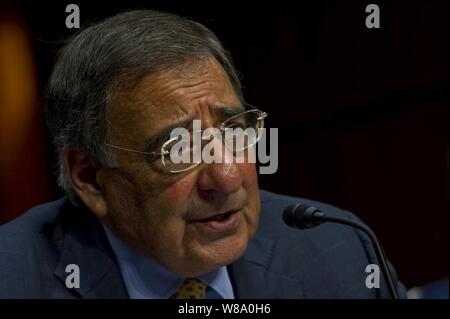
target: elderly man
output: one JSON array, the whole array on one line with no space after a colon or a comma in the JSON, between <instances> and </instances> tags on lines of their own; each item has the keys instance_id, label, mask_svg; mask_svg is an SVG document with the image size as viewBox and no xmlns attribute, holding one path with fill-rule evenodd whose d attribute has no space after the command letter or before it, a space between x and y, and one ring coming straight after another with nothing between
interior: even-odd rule
<instances>
[{"instance_id":1,"label":"elderly man","mask_svg":"<svg viewBox=\"0 0 450 319\"><path fill-rule=\"evenodd\" d=\"M285 207L300 200L259 190L255 164L248 160L248 152L259 139L259 135L242 147L244 161L180 162L170 157L173 144L173 129L184 128L192 135L193 120L201 120L201 131L210 128L232 128L236 125L257 130L263 127L265 113L249 106L243 100L239 79L230 58L214 34L203 25L175 15L152 11L132 11L115 16L85 29L70 40L60 53L49 82L47 96L47 118L59 158L59 183L68 197L32 209L17 220L0 227L0 297L7 298L312 298L390 298L385 282L374 288L366 285L366 265L378 263L371 245L362 234L349 227L326 225L303 232L289 228L283 223L281 215ZM356 218L349 213L328 205L300 199L334 215ZM185 149L190 155L196 148L189 141ZM397 288L404 297L404 288L398 284Z\"/></svg>"}]
</instances>

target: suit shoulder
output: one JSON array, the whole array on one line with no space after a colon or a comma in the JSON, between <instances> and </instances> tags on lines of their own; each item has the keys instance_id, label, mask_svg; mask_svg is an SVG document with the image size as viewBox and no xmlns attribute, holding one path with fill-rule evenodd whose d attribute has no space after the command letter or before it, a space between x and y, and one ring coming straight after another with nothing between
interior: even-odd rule
<instances>
[{"instance_id":1,"label":"suit shoulder","mask_svg":"<svg viewBox=\"0 0 450 319\"><path fill-rule=\"evenodd\" d=\"M329 246L338 243L350 243L355 244L362 248L362 239L356 230L350 227L332 223L326 223L314 228L301 230L290 227L285 224L283 220L283 212L286 207L300 202L317 208L327 215L351 219L360 221L355 215L345 210L332 205L308 199L277 194L265 191L261 191L261 210L260 221L257 233L263 237L272 239L277 241L279 246L291 247L292 243L298 241L316 248L319 251L328 249Z\"/></svg>"},{"instance_id":2,"label":"suit shoulder","mask_svg":"<svg viewBox=\"0 0 450 319\"><path fill-rule=\"evenodd\" d=\"M0 278L0 298L41 298L45 296L46 287L53 285L53 272L56 266L57 260L57 256L56 252L60 249L62 242L60 236L55 236L57 227L60 220L59 216L64 209L65 198L59 200L34 207L29 210L19 217L5 224L0 226L0 273L3 274Z\"/></svg>"},{"instance_id":3,"label":"suit shoulder","mask_svg":"<svg viewBox=\"0 0 450 319\"><path fill-rule=\"evenodd\" d=\"M12 236L18 236L26 234L46 233L50 229L54 229L59 215L64 205L69 200L65 197L58 200L33 207L23 214L15 219L3 225L0 225L0 239Z\"/></svg>"},{"instance_id":4,"label":"suit shoulder","mask_svg":"<svg viewBox=\"0 0 450 319\"><path fill-rule=\"evenodd\" d=\"M291 205L301 202L307 205L315 207L322 211L327 213L327 214L355 219L359 219L355 215L347 211L335 206L322 202L304 198L278 194L268 191L262 190L260 191L261 199L261 205L262 211L266 214L282 214L285 208Z\"/></svg>"}]
</instances>

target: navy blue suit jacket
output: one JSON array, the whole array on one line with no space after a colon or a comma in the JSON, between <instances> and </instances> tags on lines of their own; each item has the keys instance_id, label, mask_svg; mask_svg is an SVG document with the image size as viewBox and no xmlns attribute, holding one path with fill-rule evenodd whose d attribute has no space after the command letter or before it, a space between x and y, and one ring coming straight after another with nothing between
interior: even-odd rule
<instances>
[{"instance_id":1,"label":"navy blue suit jacket","mask_svg":"<svg viewBox=\"0 0 450 319\"><path fill-rule=\"evenodd\" d=\"M366 288L366 266L373 263L378 264L371 242L361 233L350 227L330 223L306 230L296 230L285 225L282 220L283 209L289 205L302 201L332 215L356 219L353 214L329 205L304 199L279 195L261 190L261 217L257 233L251 241L245 254L228 267L236 298L390 298L382 274L380 288ZM100 223L89 210L74 207L66 197L56 201L35 207L17 219L0 227L0 298L129 298L116 260ZM68 289L64 283L69 273L65 272L68 264L77 264L80 270L80 287ZM405 297L405 289L397 280L394 272L395 280L400 296Z\"/></svg>"}]
</instances>

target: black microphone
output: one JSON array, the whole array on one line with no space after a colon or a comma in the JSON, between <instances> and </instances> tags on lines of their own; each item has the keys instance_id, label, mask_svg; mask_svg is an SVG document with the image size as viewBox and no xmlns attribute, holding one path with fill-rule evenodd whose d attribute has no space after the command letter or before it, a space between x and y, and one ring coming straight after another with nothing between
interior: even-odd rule
<instances>
[{"instance_id":1,"label":"black microphone","mask_svg":"<svg viewBox=\"0 0 450 319\"><path fill-rule=\"evenodd\" d=\"M361 223L351 220L339 217L329 216L323 213L318 209L312 206L307 205L303 203L297 203L299 204L288 206L283 213L283 220L288 226L301 229L306 229L315 227L325 222L332 222L346 225L354 227L366 233L371 240L383 273L387 283L390 294L393 299L399 299L397 292L393 283L392 276L388 267L384 252L373 231L367 226Z\"/></svg>"}]
</instances>

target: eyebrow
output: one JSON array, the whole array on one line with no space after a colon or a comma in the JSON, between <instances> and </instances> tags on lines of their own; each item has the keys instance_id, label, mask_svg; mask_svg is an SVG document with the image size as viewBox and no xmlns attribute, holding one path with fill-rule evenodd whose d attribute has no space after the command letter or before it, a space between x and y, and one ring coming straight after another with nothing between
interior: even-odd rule
<instances>
[{"instance_id":1,"label":"eyebrow","mask_svg":"<svg viewBox=\"0 0 450 319\"><path fill-rule=\"evenodd\" d=\"M245 111L246 110L244 106L226 106L222 107L217 107L212 110L212 113L217 114L224 120L229 117L231 117L239 114Z\"/></svg>"},{"instance_id":2,"label":"eyebrow","mask_svg":"<svg viewBox=\"0 0 450 319\"><path fill-rule=\"evenodd\" d=\"M160 147L170 136L170 133L176 128L184 128L188 129L189 127L192 123L195 118L194 116L191 116L187 118L174 123L168 126L163 129L156 135L148 139L146 142L147 148L146 146L146 151L150 152L155 150L156 147Z\"/></svg>"},{"instance_id":3,"label":"eyebrow","mask_svg":"<svg viewBox=\"0 0 450 319\"><path fill-rule=\"evenodd\" d=\"M193 115L192 116L174 123L160 130L158 134L148 139L145 144L146 145L146 151L149 152L155 151L155 148L160 146L169 139L172 131L177 128L182 128L189 129L192 124L194 119L197 117ZM227 118L240 114L246 110L244 106L218 106L211 109L211 112L213 115L217 115L221 118L221 122Z\"/></svg>"}]
</instances>

